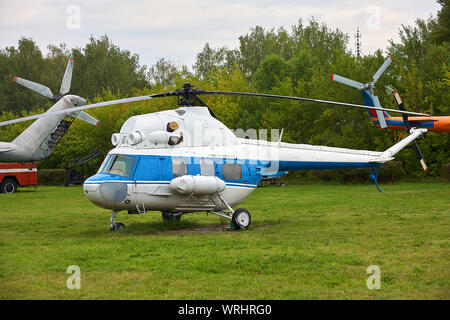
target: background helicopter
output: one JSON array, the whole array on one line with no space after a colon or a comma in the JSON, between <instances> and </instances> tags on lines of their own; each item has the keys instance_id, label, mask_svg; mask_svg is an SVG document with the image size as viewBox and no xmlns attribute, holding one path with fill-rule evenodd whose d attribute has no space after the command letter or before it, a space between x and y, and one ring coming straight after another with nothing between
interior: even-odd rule
<instances>
[{"instance_id":1,"label":"background helicopter","mask_svg":"<svg viewBox=\"0 0 450 320\"><path fill-rule=\"evenodd\" d=\"M51 153L75 119L79 119L96 126L98 126L100 122L88 114L82 111L75 111L67 113L67 112L42 118L37 120L11 142L0 142L0 162L27 162L38 161L47 158ZM86 104L86 100L78 96L67 94L70 90L74 60L69 58L58 95L54 95L48 87L16 76L13 81L41 95L50 99L54 102L53 106L47 110L47 114L60 110L64 110Z\"/></svg>"},{"instance_id":2,"label":"background helicopter","mask_svg":"<svg viewBox=\"0 0 450 320\"><path fill-rule=\"evenodd\" d=\"M284 143L280 141L273 142L237 138L235 134L217 119L215 115L198 96L206 94L262 97L314 102L419 115L415 113L382 108L306 98L242 92L207 91L195 89L187 82L182 89L145 96L121 99L52 112L50 115L59 114L121 103L173 96L177 96L181 108L131 117L123 125L120 132L112 135L111 141L115 148L109 152L97 174L87 179L82 189L89 200L98 206L112 210L110 229L123 229L124 225L116 221L116 214L123 210L133 213L143 214L150 210L162 212L163 219L177 219L184 214L199 211L206 211L230 220L232 228L247 229L251 222L250 212L242 208L233 211L232 207L240 203L255 189L263 174L297 170L346 168L371 168L375 170L385 162L392 160L393 156L413 140L425 133L426 129L411 130L410 135L384 152ZM0 123L2 125L48 116L46 113Z\"/></svg>"},{"instance_id":3,"label":"background helicopter","mask_svg":"<svg viewBox=\"0 0 450 320\"><path fill-rule=\"evenodd\" d=\"M391 117L386 111L374 110L369 109L368 112L371 119L374 124L384 129L405 130L410 133L411 128L425 128L430 132L437 132L450 133L450 116L424 116L408 117L408 114L402 113L402 117ZM389 56L374 75L372 81L365 84L334 74L332 76L332 80L336 81L355 88L361 91L364 105L371 106L381 106L378 97L374 93L375 84L382 74L388 68L393 59ZM428 168L428 167L416 141L413 141L413 147L420 162L425 172ZM403 103L397 91L393 95L394 100L400 111L405 111Z\"/></svg>"}]
</instances>

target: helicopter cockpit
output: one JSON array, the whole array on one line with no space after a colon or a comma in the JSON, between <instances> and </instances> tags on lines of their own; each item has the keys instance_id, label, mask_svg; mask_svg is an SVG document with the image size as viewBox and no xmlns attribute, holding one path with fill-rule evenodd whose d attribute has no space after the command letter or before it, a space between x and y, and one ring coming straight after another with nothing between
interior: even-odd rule
<instances>
[{"instance_id":1,"label":"helicopter cockpit","mask_svg":"<svg viewBox=\"0 0 450 320\"><path fill-rule=\"evenodd\" d=\"M125 177L129 177L133 170L136 159L135 157L124 155L116 155L114 154L109 157L106 164L102 167L102 173L111 174L120 176Z\"/></svg>"}]
</instances>

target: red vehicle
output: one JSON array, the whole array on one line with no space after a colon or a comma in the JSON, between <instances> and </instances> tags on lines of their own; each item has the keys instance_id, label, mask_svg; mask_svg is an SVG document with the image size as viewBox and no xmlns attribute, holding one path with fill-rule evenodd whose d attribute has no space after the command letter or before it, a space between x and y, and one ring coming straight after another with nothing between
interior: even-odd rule
<instances>
[{"instance_id":1,"label":"red vehicle","mask_svg":"<svg viewBox=\"0 0 450 320\"><path fill-rule=\"evenodd\" d=\"M32 185L37 186L37 165L30 163L0 163L0 193L12 193L16 192L19 186L28 186Z\"/></svg>"}]
</instances>

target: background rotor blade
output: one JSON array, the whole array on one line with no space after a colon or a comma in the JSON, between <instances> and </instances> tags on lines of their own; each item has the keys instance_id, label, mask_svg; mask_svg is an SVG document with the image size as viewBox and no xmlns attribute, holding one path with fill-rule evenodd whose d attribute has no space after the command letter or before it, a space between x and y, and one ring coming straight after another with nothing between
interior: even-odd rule
<instances>
[{"instance_id":1,"label":"background rotor blade","mask_svg":"<svg viewBox=\"0 0 450 320\"><path fill-rule=\"evenodd\" d=\"M381 128L386 128L387 126L384 116L384 115L383 111L379 110L376 110L376 112L380 125ZM377 96L373 96L373 101L375 106L377 107L381 107L381 105Z\"/></svg>"},{"instance_id":2,"label":"background rotor blade","mask_svg":"<svg viewBox=\"0 0 450 320\"><path fill-rule=\"evenodd\" d=\"M88 109L118 104L131 102L147 100L151 99L155 97L161 97L161 94L156 94L154 95L143 96L128 98L120 99L97 103L78 107L69 108L61 110L49 112L20 118L2 122L0 122L0 126L36 119L44 117L70 113L83 110Z\"/></svg>"},{"instance_id":3,"label":"background rotor blade","mask_svg":"<svg viewBox=\"0 0 450 320\"><path fill-rule=\"evenodd\" d=\"M52 99L55 97L49 88L45 86L19 77L15 77L13 81L47 98Z\"/></svg>"},{"instance_id":4,"label":"background rotor blade","mask_svg":"<svg viewBox=\"0 0 450 320\"><path fill-rule=\"evenodd\" d=\"M67 64L63 79L62 80L60 90L60 94L63 95L69 92L71 84L72 74L74 62L74 60L70 57Z\"/></svg>"},{"instance_id":5,"label":"background rotor blade","mask_svg":"<svg viewBox=\"0 0 450 320\"><path fill-rule=\"evenodd\" d=\"M431 115L416 112L402 111L394 109L383 108L382 106L378 107L363 105L340 102L323 100L307 98L277 95L267 94L250 93L244 92L235 92L213 91L208 91L198 90L195 94L215 94L219 95L221 94L226 95L245 96L249 96L269 98L275 98L300 101L313 102L333 105L346 106L358 108L377 110L393 112L398 113L405 113L410 115L427 116Z\"/></svg>"},{"instance_id":6,"label":"background rotor blade","mask_svg":"<svg viewBox=\"0 0 450 320\"><path fill-rule=\"evenodd\" d=\"M332 80L355 88L361 91L362 90L364 90L365 86L361 83L341 76L334 74L332 76Z\"/></svg>"},{"instance_id":7,"label":"background rotor blade","mask_svg":"<svg viewBox=\"0 0 450 320\"><path fill-rule=\"evenodd\" d=\"M374 75L373 78L373 83L377 82L377 81L388 67L391 64L392 60L392 59L389 55L388 57L384 62L382 65Z\"/></svg>"}]
</instances>

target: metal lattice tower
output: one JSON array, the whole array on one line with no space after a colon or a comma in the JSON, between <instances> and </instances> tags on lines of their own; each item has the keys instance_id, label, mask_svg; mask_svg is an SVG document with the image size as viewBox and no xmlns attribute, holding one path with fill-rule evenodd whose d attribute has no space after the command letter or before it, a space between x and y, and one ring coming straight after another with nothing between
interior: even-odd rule
<instances>
[{"instance_id":1,"label":"metal lattice tower","mask_svg":"<svg viewBox=\"0 0 450 320\"><path fill-rule=\"evenodd\" d=\"M356 55L358 57L362 56L361 55L361 35L358 27L355 35Z\"/></svg>"}]
</instances>

